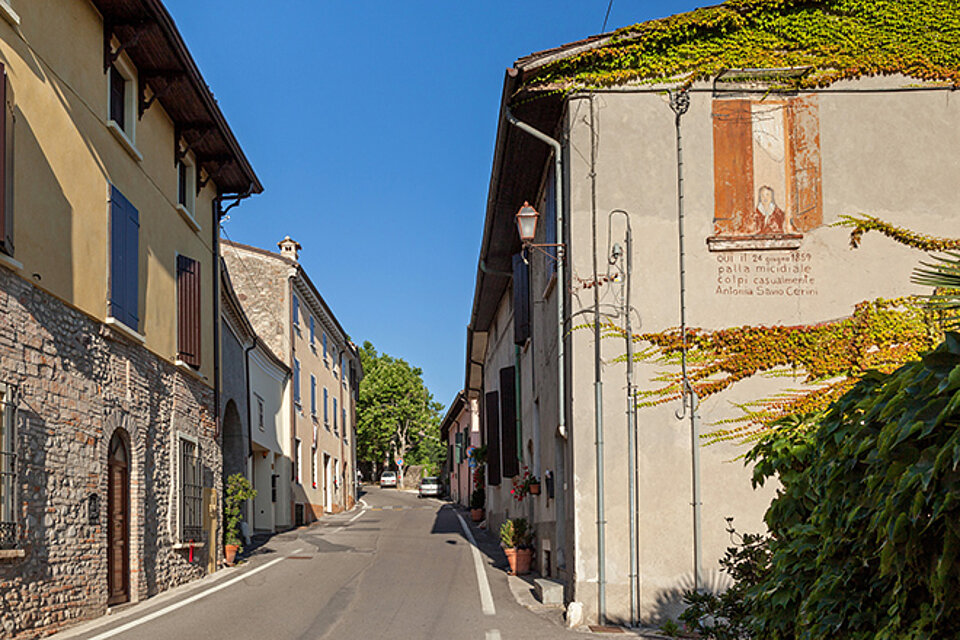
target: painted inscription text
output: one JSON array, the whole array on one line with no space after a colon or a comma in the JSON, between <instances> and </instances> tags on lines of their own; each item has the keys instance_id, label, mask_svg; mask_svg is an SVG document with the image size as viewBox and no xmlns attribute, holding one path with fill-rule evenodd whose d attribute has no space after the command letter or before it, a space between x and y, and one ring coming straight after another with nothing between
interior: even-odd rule
<instances>
[{"instance_id":1,"label":"painted inscription text","mask_svg":"<svg viewBox=\"0 0 960 640\"><path fill-rule=\"evenodd\" d=\"M818 295L817 283L814 277L810 252L773 253L751 252L717 254L717 277L716 294L727 296L786 297L806 297Z\"/></svg>"}]
</instances>

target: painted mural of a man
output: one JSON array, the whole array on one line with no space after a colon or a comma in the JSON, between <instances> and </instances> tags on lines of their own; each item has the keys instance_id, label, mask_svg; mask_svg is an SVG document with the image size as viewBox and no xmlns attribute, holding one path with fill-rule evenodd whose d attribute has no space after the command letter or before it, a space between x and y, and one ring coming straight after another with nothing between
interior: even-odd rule
<instances>
[{"instance_id":1,"label":"painted mural of a man","mask_svg":"<svg viewBox=\"0 0 960 640\"><path fill-rule=\"evenodd\" d=\"M753 234L776 235L787 233L785 212L775 203L774 189L765 185L758 190L758 203L752 219L752 230Z\"/></svg>"}]
</instances>

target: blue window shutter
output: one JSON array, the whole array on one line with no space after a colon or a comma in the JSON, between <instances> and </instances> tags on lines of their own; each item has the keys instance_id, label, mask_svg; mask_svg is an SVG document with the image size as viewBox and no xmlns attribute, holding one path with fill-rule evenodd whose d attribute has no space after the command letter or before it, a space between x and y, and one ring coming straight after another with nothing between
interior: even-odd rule
<instances>
[{"instance_id":1,"label":"blue window shutter","mask_svg":"<svg viewBox=\"0 0 960 640\"><path fill-rule=\"evenodd\" d=\"M122 194L115 186L111 186L111 315L133 329L138 331L139 275L139 215L137 210Z\"/></svg>"},{"instance_id":2,"label":"blue window shutter","mask_svg":"<svg viewBox=\"0 0 960 640\"><path fill-rule=\"evenodd\" d=\"M294 400L296 404L300 404L300 364L299 360L295 359L294 362Z\"/></svg>"}]
</instances>

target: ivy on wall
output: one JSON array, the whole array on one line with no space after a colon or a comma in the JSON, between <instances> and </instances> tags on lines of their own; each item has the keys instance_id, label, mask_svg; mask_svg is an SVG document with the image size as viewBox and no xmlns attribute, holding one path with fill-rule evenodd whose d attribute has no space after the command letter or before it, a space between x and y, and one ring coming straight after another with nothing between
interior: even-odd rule
<instances>
[{"instance_id":1,"label":"ivy on wall","mask_svg":"<svg viewBox=\"0 0 960 640\"><path fill-rule=\"evenodd\" d=\"M525 82L519 94L531 96L629 84L653 84L680 79L685 83L711 78L728 69L810 68L802 77L783 77L779 83L785 88L825 87L840 80L898 73L924 81L938 81L955 86L960 85L960 4L954 0L726 0L723 4L619 29L605 45L548 64Z\"/></svg>"},{"instance_id":2,"label":"ivy on wall","mask_svg":"<svg viewBox=\"0 0 960 640\"><path fill-rule=\"evenodd\" d=\"M739 406L741 415L714 423L715 429L704 437L709 441L754 440L768 433L774 423L788 416L802 415L821 411L846 392L869 371L891 372L936 346L943 339L942 314L931 309L920 296L860 302L850 317L812 325L782 326L746 326L713 330L687 328L688 373L692 386L701 400L714 396L743 380L759 374L770 377L789 377L797 380L798 388ZM665 365L668 369L654 378L654 388L641 391L638 397L638 407L649 407L680 400L682 387L679 367L682 345L681 331L676 328L658 333L635 334L632 340L640 345L634 360ZM605 324L604 336L624 338L624 330L613 324Z\"/></svg>"}]
</instances>

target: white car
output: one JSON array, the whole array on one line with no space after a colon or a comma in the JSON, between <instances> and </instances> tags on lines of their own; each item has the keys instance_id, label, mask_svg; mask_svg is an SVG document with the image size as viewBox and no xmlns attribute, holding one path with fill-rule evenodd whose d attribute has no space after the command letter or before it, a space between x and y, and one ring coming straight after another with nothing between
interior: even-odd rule
<instances>
[{"instance_id":1,"label":"white car","mask_svg":"<svg viewBox=\"0 0 960 640\"><path fill-rule=\"evenodd\" d=\"M398 484L398 480L396 472L392 471L386 471L381 474L380 479L380 488L388 487L392 487L396 488Z\"/></svg>"},{"instance_id":2,"label":"white car","mask_svg":"<svg viewBox=\"0 0 960 640\"><path fill-rule=\"evenodd\" d=\"M439 478L435 477L425 477L420 481L419 488L419 492L418 497L422 498L426 496L441 497L442 489Z\"/></svg>"}]
</instances>

